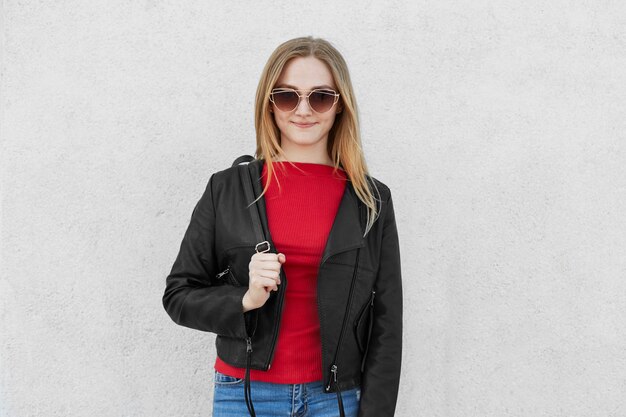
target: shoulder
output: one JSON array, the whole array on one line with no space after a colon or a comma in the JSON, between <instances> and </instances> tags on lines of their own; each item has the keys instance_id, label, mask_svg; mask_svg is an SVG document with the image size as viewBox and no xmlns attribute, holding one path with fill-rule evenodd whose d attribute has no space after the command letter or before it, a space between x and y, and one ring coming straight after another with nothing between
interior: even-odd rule
<instances>
[{"instance_id":1,"label":"shoulder","mask_svg":"<svg viewBox=\"0 0 626 417\"><path fill-rule=\"evenodd\" d=\"M240 165L233 165L220 170L213 172L210 177L210 182L214 190L231 187L240 183Z\"/></svg>"},{"instance_id":2,"label":"shoulder","mask_svg":"<svg viewBox=\"0 0 626 417\"><path fill-rule=\"evenodd\" d=\"M387 224L389 218L393 223L395 217L390 187L381 181L374 177L366 175L370 188L371 189L378 208L378 214L376 218L381 220L380 224Z\"/></svg>"},{"instance_id":3,"label":"shoulder","mask_svg":"<svg viewBox=\"0 0 626 417\"><path fill-rule=\"evenodd\" d=\"M239 176L239 166L232 166L216 171L212 175L214 182L226 181Z\"/></svg>"},{"instance_id":4,"label":"shoulder","mask_svg":"<svg viewBox=\"0 0 626 417\"><path fill-rule=\"evenodd\" d=\"M366 179L375 198L379 199L383 202L387 202L391 196L391 191L389 187L384 183L378 179L372 176L366 174Z\"/></svg>"}]
</instances>

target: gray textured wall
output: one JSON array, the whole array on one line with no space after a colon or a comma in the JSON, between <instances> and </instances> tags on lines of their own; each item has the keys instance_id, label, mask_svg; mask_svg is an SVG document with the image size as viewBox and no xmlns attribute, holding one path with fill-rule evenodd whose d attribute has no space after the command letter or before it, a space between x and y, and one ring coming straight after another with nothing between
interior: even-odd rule
<instances>
[{"instance_id":1,"label":"gray textured wall","mask_svg":"<svg viewBox=\"0 0 626 417\"><path fill-rule=\"evenodd\" d=\"M626 416L626 167L626 8L622 1L472 1L396 1L354 4L292 1L226 2L88 1L3 1L2 6L1 167L0 417L52 416L208 416L211 409L214 336L174 325L160 305L164 284L192 210L212 172L227 167L237 155L254 152L253 101L258 78L269 54L283 40L309 34L327 38L343 52L349 64L359 102L365 151L372 174L392 187L399 226L405 293L405 355L397 416Z\"/></svg>"}]
</instances>

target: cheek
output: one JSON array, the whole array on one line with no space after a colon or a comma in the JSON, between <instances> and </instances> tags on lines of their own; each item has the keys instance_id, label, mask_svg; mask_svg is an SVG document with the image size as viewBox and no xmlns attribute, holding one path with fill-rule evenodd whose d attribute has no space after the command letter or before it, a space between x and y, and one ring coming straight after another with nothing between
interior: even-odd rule
<instances>
[{"instance_id":1,"label":"cheek","mask_svg":"<svg viewBox=\"0 0 626 417\"><path fill-rule=\"evenodd\" d=\"M334 123L336 118L334 114L331 115L325 118L323 124L329 129L331 128Z\"/></svg>"},{"instance_id":2,"label":"cheek","mask_svg":"<svg viewBox=\"0 0 626 417\"><path fill-rule=\"evenodd\" d=\"M283 130L288 127L289 124L287 119L285 117L281 117L280 115L275 114L274 118L275 122L279 128L279 129Z\"/></svg>"}]
</instances>

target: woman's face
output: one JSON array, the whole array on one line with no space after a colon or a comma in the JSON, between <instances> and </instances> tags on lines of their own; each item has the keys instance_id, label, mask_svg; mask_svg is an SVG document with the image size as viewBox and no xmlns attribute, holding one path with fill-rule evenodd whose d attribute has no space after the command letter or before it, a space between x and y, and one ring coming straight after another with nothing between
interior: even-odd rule
<instances>
[{"instance_id":1,"label":"woman's face","mask_svg":"<svg viewBox=\"0 0 626 417\"><path fill-rule=\"evenodd\" d=\"M307 101L303 96L295 110L285 112L277 108L274 104L270 102L270 110L274 115L274 119L281 133L281 147L316 147L321 147L325 150L329 131L334 124L336 113L340 112L339 104L335 104L331 109L324 113L317 113L310 108ZM331 89L338 92L330 71L324 62L312 56L306 57L296 57L287 62L274 88L282 87L296 89L301 95L308 94L312 89L321 88Z\"/></svg>"}]
</instances>

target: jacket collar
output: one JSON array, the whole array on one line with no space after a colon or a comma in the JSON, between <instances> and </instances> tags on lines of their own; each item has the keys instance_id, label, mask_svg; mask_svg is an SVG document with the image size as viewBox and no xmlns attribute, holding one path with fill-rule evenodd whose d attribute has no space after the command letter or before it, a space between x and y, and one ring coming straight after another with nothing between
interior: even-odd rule
<instances>
[{"instance_id":1,"label":"jacket collar","mask_svg":"<svg viewBox=\"0 0 626 417\"><path fill-rule=\"evenodd\" d=\"M362 208L351 181L348 179L346 185L337 213L330 232L323 253L321 263L322 264L330 257L336 254L352 249L365 246L364 229L361 224L361 214ZM252 182L255 199L262 193L263 187L261 180L262 171L265 161L261 159L256 159L247 164L256 180ZM265 196L258 200L261 220L265 235L270 244L275 248L269 230L266 213Z\"/></svg>"}]
</instances>

